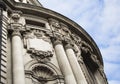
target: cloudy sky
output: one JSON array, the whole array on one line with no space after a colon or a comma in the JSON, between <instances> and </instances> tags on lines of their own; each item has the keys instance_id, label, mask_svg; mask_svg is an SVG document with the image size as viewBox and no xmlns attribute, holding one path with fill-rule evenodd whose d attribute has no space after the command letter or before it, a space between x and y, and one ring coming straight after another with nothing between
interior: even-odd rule
<instances>
[{"instance_id":1,"label":"cloudy sky","mask_svg":"<svg viewBox=\"0 0 120 84\"><path fill-rule=\"evenodd\" d=\"M99 47L103 57L104 63L105 72L107 76L109 83L110 84L120 84L120 0L39 0L43 5L45 7L51 9L64 15L73 20L83 27L91 36L95 41Z\"/></svg>"}]
</instances>

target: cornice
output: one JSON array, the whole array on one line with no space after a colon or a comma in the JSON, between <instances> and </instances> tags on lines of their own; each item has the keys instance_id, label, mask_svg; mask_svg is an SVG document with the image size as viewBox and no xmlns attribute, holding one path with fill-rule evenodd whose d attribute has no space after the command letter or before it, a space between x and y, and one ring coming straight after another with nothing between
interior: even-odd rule
<instances>
[{"instance_id":1,"label":"cornice","mask_svg":"<svg viewBox=\"0 0 120 84\"><path fill-rule=\"evenodd\" d=\"M70 19L65 16L62 15L56 12L49 9L38 6L28 4L22 3L17 3L12 0L11 1L9 0L3 0L7 5L9 7L13 10L17 10L22 11L23 14L28 14L37 16L47 18L45 19L52 18L59 20L59 21L64 23L68 25L72 31L74 31L86 41L91 45L92 45L92 47L95 53L98 57L101 62L102 65L103 63L103 62L101 54L98 48L98 47L95 42L87 32L79 25Z\"/></svg>"}]
</instances>

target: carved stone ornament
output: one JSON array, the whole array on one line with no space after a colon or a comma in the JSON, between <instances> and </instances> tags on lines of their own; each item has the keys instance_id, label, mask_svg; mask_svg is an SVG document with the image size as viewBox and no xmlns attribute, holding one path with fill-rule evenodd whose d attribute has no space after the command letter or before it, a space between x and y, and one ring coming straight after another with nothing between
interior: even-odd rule
<instances>
[{"instance_id":1,"label":"carved stone ornament","mask_svg":"<svg viewBox=\"0 0 120 84\"><path fill-rule=\"evenodd\" d=\"M104 79L107 80L106 77L106 76L104 72L103 66L101 65L98 70L101 74Z\"/></svg>"},{"instance_id":2,"label":"carved stone ornament","mask_svg":"<svg viewBox=\"0 0 120 84\"><path fill-rule=\"evenodd\" d=\"M33 67L33 69L31 71L26 70L25 72L26 75L29 75L29 78L31 76L32 78L31 79L33 79L32 81L36 84L46 84L46 83L49 83L49 81L52 81L52 84L58 84L56 83L56 80L59 80L60 81L60 80L64 80L64 77L62 75L57 75L47 67L45 66L40 66L40 65ZM36 79L35 81L34 79ZM36 80L38 80L36 81ZM34 79L33 78L34 78Z\"/></svg>"},{"instance_id":3,"label":"carved stone ornament","mask_svg":"<svg viewBox=\"0 0 120 84\"><path fill-rule=\"evenodd\" d=\"M63 42L65 46L65 49L69 49L69 48L73 49L74 45L74 44L71 39L70 37L66 36L62 37L64 38Z\"/></svg>"},{"instance_id":4,"label":"carved stone ornament","mask_svg":"<svg viewBox=\"0 0 120 84\"><path fill-rule=\"evenodd\" d=\"M96 55L92 54L91 55L91 59L98 65L96 66L100 66L100 63Z\"/></svg>"},{"instance_id":5,"label":"carved stone ornament","mask_svg":"<svg viewBox=\"0 0 120 84\"><path fill-rule=\"evenodd\" d=\"M54 45L61 44L63 40L63 38L61 34L54 32L53 33L53 37L51 37L53 44Z\"/></svg>"},{"instance_id":6,"label":"carved stone ornament","mask_svg":"<svg viewBox=\"0 0 120 84\"><path fill-rule=\"evenodd\" d=\"M31 57L39 62L46 62L50 61L50 58L53 57L53 53L50 51L43 51L39 50L32 49L28 50L28 52L31 56Z\"/></svg>"},{"instance_id":7,"label":"carved stone ornament","mask_svg":"<svg viewBox=\"0 0 120 84\"><path fill-rule=\"evenodd\" d=\"M15 29L12 34L12 36L20 36L21 38L20 30L19 29Z\"/></svg>"},{"instance_id":8,"label":"carved stone ornament","mask_svg":"<svg viewBox=\"0 0 120 84\"><path fill-rule=\"evenodd\" d=\"M15 20L19 20L22 13L21 11L13 11L12 15L11 13L11 18Z\"/></svg>"},{"instance_id":9,"label":"carved stone ornament","mask_svg":"<svg viewBox=\"0 0 120 84\"><path fill-rule=\"evenodd\" d=\"M40 47L39 49L37 49L38 51L40 48L46 44L46 46L48 46L51 45L51 39L50 39L50 36L52 37L54 35L50 31L48 32L48 31L38 30L38 29L31 29L32 30L27 31L24 33L24 47L28 49L30 48L35 48L36 49L36 46L37 48ZM52 35L51 34L52 34ZM44 45L43 45L44 44ZM42 49L43 49L43 48Z\"/></svg>"},{"instance_id":10,"label":"carved stone ornament","mask_svg":"<svg viewBox=\"0 0 120 84\"><path fill-rule=\"evenodd\" d=\"M38 39L42 39L47 42L51 43L49 35L50 36L52 36L50 32L48 32L36 29L32 29L34 30L30 30L24 34L25 39L29 39L28 38L32 39L37 38Z\"/></svg>"},{"instance_id":11,"label":"carved stone ornament","mask_svg":"<svg viewBox=\"0 0 120 84\"><path fill-rule=\"evenodd\" d=\"M54 19L50 18L49 19L50 26L51 24L53 27L60 28L60 25L58 21Z\"/></svg>"},{"instance_id":12,"label":"carved stone ornament","mask_svg":"<svg viewBox=\"0 0 120 84\"><path fill-rule=\"evenodd\" d=\"M66 36L70 36L71 33L68 27L68 26L63 23L60 23L61 27L61 34Z\"/></svg>"},{"instance_id":13,"label":"carved stone ornament","mask_svg":"<svg viewBox=\"0 0 120 84\"><path fill-rule=\"evenodd\" d=\"M82 44L86 46L92 53L93 51L93 50L89 44L84 41L82 41Z\"/></svg>"},{"instance_id":14,"label":"carved stone ornament","mask_svg":"<svg viewBox=\"0 0 120 84\"><path fill-rule=\"evenodd\" d=\"M50 37L48 36L47 35L45 31L37 30L35 32L34 30L34 35L35 35L37 39L42 39L47 42L51 43Z\"/></svg>"},{"instance_id":15,"label":"carved stone ornament","mask_svg":"<svg viewBox=\"0 0 120 84\"><path fill-rule=\"evenodd\" d=\"M7 28L10 30L19 29L21 31L25 31L25 27L20 23L10 23L9 27Z\"/></svg>"},{"instance_id":16,"label":"carved stone ornament","mask_svg":"<svg viewBox=\"0 0 120 84\"><path fill-rule=\"evenodd\" d=\"M74 34L71 34L71 38L72 38L76 45L79 45L81 41L81 39L78 35Z\"/></svg>"},{"instance_id":17,"label":"carved stone ornament","mask_svg":"<svg viewBox=\"0 0 120 84\"><path fill-rule=\"evenodd\" d=\"M9 26L8 24L8 28L9 32L12 32L12 36L16 35L21 36L21 32L22 34L25 30L25 28L23 24L19 22L21 14L23 13L19 11L13 11L13 13L11 15L10 21L11 19Z\"/></svg>"}]
</instances>

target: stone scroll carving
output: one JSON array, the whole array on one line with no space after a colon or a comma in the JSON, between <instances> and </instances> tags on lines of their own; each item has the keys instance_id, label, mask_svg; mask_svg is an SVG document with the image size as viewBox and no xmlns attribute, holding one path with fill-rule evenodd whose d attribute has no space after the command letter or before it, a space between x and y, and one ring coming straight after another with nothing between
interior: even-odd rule
<instances>
[{"instance_id":1,"label":"stone scroll carving","mask_svg":"<svg viewBox=\"0 0 120 84\"><path fill-rule=\"evenodd\" d=\"M50 60L53 56L53 48L51 42L49 34L50 36L51 34L51 32L39 30L37 29L32 29L27 31L26 31L24 35L24 46L26 49L28 54L30 54L30 55L33 59L38 61L39 62L46 62L50 61Z\"/></svg>"}]
</instances>

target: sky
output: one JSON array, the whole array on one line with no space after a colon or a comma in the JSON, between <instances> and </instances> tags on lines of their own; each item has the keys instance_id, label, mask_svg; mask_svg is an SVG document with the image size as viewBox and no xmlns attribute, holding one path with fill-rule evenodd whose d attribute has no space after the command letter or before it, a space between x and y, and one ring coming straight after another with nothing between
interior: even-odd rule
<instances>
[{"instance_id":1,"label":"sky","mask_svg":"<svg viewBox=\"0 0 120 84\"><path fill-rule=\"evenodd\" d=\"M57 12L65 16L66 16L74 21L84 28L85 32L86 30L90 36L94 39L100 50L103 57L104 64L104 68L109 84L120 84L120 0L39 0L45 8L48 8Z\"/></svg>"}]
</instances>

